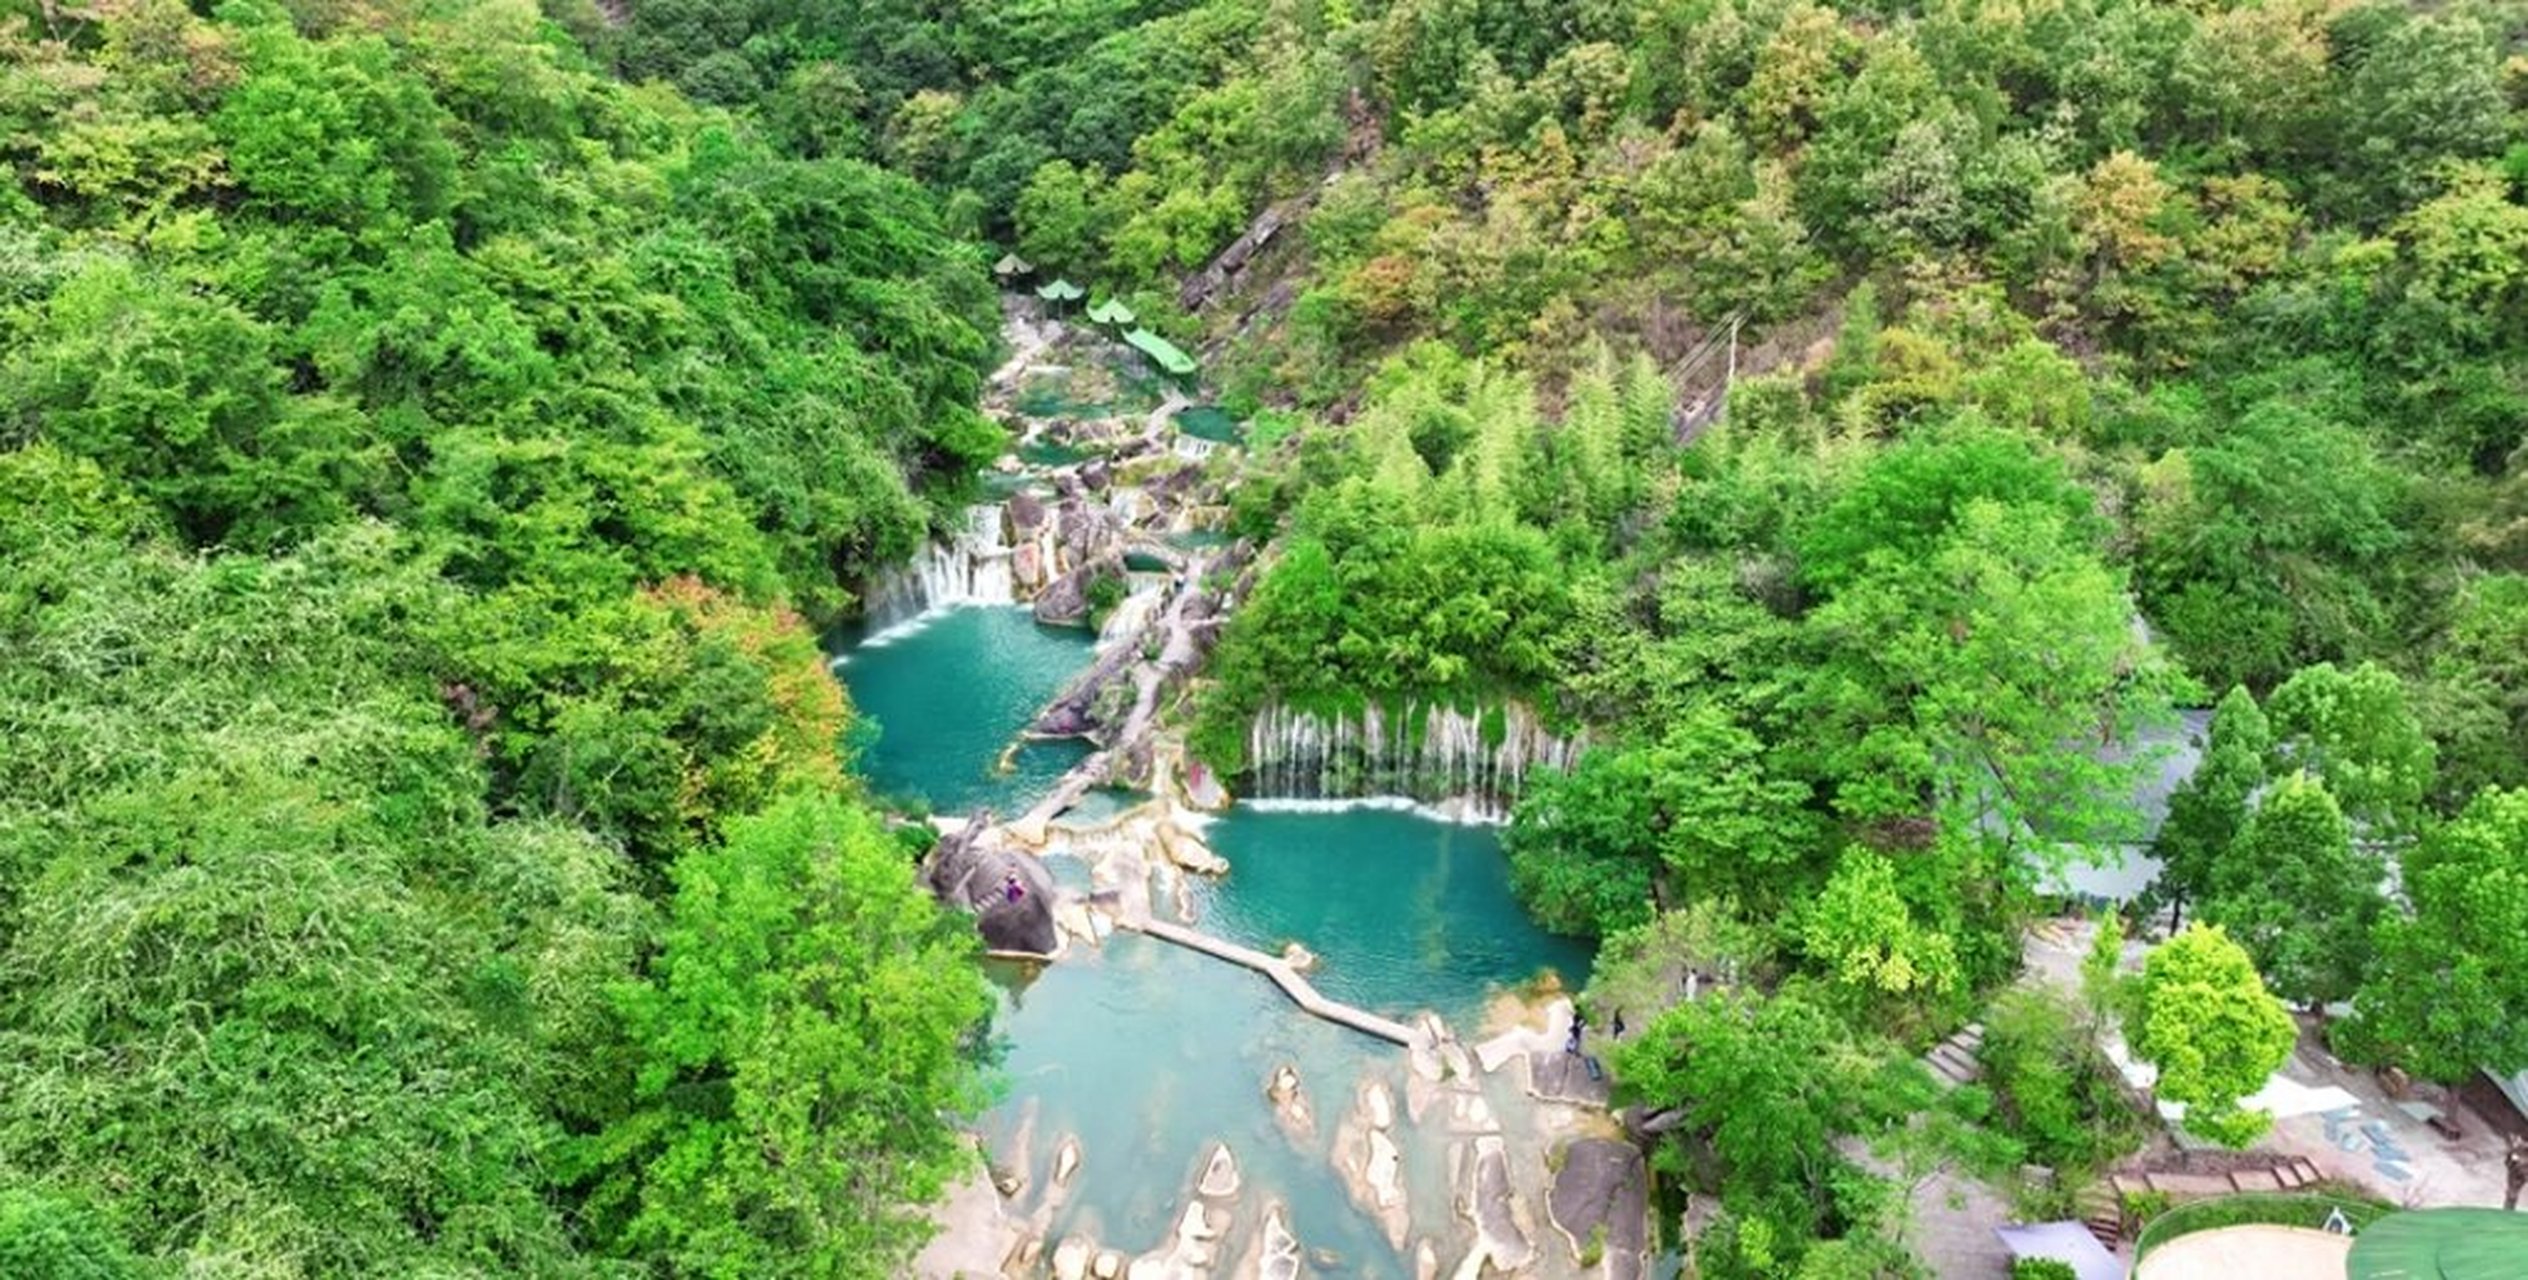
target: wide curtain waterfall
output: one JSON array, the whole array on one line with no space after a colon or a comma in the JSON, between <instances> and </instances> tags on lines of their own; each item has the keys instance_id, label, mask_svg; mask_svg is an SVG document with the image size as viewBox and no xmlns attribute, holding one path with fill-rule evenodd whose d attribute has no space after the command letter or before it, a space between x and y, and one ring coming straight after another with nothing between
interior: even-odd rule
<instances>
[{"instance_id":1,"label":"wide curtain waterfall","mask_svg":"<svg viewBox=\"0 0 2528 1280\"><path fill-rule=\"evenodd\" d=\"M1350 713L1325 715L1278 705L1267 706L1250 724L1245 794L1252 799L1343 799L1392 796L1429 804L1448 804L1469 817L1504 820L1528 773L1538 767L1567 768L1583 746L1583 735L1561 736L1547 729L1526 703L1507 702L1471 711L1438 704L1407 704L1399 709L1370 704Z\"/></svg>"}]
</instances>

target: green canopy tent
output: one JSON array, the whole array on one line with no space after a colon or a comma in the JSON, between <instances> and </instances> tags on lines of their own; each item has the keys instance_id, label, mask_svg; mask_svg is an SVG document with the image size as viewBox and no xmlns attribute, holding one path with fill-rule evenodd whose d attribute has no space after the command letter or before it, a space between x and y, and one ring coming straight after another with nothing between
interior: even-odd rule
<instances>
[{"instance_id":1,"label":"green canopy tent","mask_svg":"<svg viewBox=\"0 0 2528 1280\"><path fill-rule=\"evenodd\" d=\"M1075 303L1085 296L1085 290L1066 279L1057 279L1039 287L1036 291L1038 296L1045 301L1057 304Z\"/></svg>"},{"instance_id":2,"label":"green canopy tent","mask_svg":"<svg viewBox=\"0 0 2528 1280\"><path fill-rule=\"evenodd\" d=\"M2392 1213L2360 1229L2345 1265L2349 1280L2516 1280L2528 1266L2528 1214L2491 1209L2455 1207Z\"/></svg>"},{"instance_id":3,"label":"green canopy tent","mask_svg":"<svg viewBox=\"0 0 2528 1280\"><path fill-rule=\"evenodd\" d=\"M1144 328L1135 328L1121 336L1125 343L1141 353L1168 375L1179 378L1189 377L1198 369L1195 360L1179 348L1158 335Z\"/></svg>"},{"instance_id":4,"label":"green canopy tent","mask_svg":"<svg viewBox=\"0 0 2528 1280\"><path fill-rule=\"evenodd\" d=\"M1012 251L1003 255L994 265L994 273L1005 281L1033 273L1034 266Z\"/></svg>"},{"instance_id":5,"label":"green canopy tent","mask_svg":"<svg viewBox=\"0 0 2528 1280\"><path fill-rule=\"evenodd\" d=\"M1110 298L1092 305L1087 312L1087 316L1092 322L1120 327L1133 325L1137 316L1130 307L1117 298Z\"/></svg>"}]
</instances>

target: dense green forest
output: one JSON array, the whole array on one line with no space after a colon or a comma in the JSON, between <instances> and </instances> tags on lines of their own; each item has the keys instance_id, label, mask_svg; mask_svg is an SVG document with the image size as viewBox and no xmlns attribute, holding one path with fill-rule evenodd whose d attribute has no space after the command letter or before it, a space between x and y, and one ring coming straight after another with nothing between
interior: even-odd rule
<instances>
[{"instance_id":1,"label":"dense green forest","mask_svg":"<svg viewBox=\"0 0 2528 1280\"><path fill-rule=\"evenodd\" d=\"M986 264L1003 248L1125 295L1157 326L1212 354L1230 403L1264 421L1234 497L1237 528L1274 546L1190 716L1196 750L1231 773L1264 704L1524 700L1596 746L1525 794L1505 839L1522 896L1554 928L1606 939L1589 999L1644 1026L1611 1062L1630 1096L1687 1117L1661 1167L1724 1206L1696 1253L1704 1276L1904 1275L1893 1185L1832 1154L1829 1134L1872 1136L1901 1167L2095 1166L2131 1147L2137 1123L2074 1028L2119 1013L2168 1076L2214 1138L2252 1137L2232 1068L2273 1048L2271 1003L2357 1002L2335 1045L2440 1080L2528 1059L2528 14L2519 3L1751 0L1003 0L990 4L516 0L0 0L0 1089L0 1270L35 1275L888 1275L909 1255L983 1082L985 987L850 771L852 717L813 640L871 570L909 556L1004 442L976 405L998 321ZM2206 760L2159 833L2154 911L2207 922L2075 1001L2008 992L2040 865L2136 832L2118 744L2217 704ZM1982 1008L1987 1085L1927 1093L1910 1055ZM1290 223L1207 307L1177 291L1269 207ZM1727 995L1647 1013L1680 969L1733 975Z\"/></svg>"},{"instance_id":2,"label":"dense green forest","mask_svg":"<svg viewBox=\"0 0 2528 1280\"><path fill-rule=\"evenodd\" d=\"M843 768L849 716L809 627L849 605L844 584L911 551L1000 440L974 403L997 321L979 249L947 236L923 190L860 160L799 154L723 110L619 79L551 19L517 3L189 8L144 0L0 15L0 560L0 1194L9 1274L461 1275L886 1273L962 1149L945 1119L971 1100L983 984Z\"/></svg>"}]
</instances>

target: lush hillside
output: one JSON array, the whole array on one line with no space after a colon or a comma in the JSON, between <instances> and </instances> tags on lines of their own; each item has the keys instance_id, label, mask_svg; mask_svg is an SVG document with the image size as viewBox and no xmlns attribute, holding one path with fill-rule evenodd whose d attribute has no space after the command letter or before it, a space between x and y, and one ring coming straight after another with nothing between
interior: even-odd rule
<instances>
[{"instance_id":1,"label":"lush hillside","mask_svg":"<svg viewBox=\"0 0 2528 1280\"><path fill-rule=\"evenodd\" d=\"M190 9L149 1L0 13L0 904L0 1269L15 1275L889 1274L919 1231L910 1215L960 1157L949 1120L972 1095L971 1034L986 1005L962 929L941 921L843 769L849 715L810 634L868 568L906 556L999 440L973 406L997 317L976 249L948 238L918 186L857 160L800 157L739 117L609 75L531 7L508 3Z\"/></svg>"},{"instance_id":2,"label":"lush hillside","mask_svg":"<svg viewBox=\"0 0 2528 1280\"><path fill-rule=\"evenodd\" d=\"M850 717L810 638L872 567L903 559L1002 443L974 406L997 322L984 264L1001 246L1111 291L1210 356L1232 406L1260 416L1233 515L1272 550L1189 715L1196 750L1233 774L1260 708L1523 701L1595 746L1530 786L1504 843L1540 919L1607 940L1590 999L1643 1029L1611 1062L1626 1090L1673 1122L1659 1167L1722 1207L1696 1251L1706 1276L1905 1274L1895 1185L1829 1153L1834 1134L1870 1135L1899 1170L2093 1167L2130 1147L2135 1119L2083 1034L2121 1011L2216 1138L2252 1137L2234 1082L2290 1035L2274 1003L2357 1002L2337 1045L2442 1080L2528 1055L2528 239L2528 15L2515 0L1841 4L1770 0L1040 0L957 5L399 0L373 5L0 4L0 1270L69 1274L893 1274L955 1153L951 1121L974 1097L983 988L849 774ZM2140 834L2124 747L2217 701L2205 767L2172 803L2153 906L2205 918L2124 994L2100 971L2080 1002L2008 993L2043 865ZM1979 1010L1989 1027L1984 1088L1933 1095L1910 1059ZM1269 208L1288 224L1199 307L1178 291ZM1727 975L1728 996L1661 1009L1686 973Z\"/></svg>"},{"instance_id":3,"label":"lush hillside","mask_svg":"<svg viewBox=\"0 0 2528 1280\"><path fill-rule=\"evenodd\" d=\"M2360 1001L2340 1046L2456 1079L2472 1060L2528 1064L2514 947L2460 921L2466 892L2494 919L2519 919L2528 850L2507 817L2528 774L2528 289L2528 16L2515 4L1816 4L1793 0L1432 1L891 7L846 31L805 9L730 10L726 31L636 21L616 56L696 82L740 70L781 95L846 84L859 127L838 142L917 173L977 227L1045 266L1123 290L1182 337L1208 339L1235 403L1277 409L1237 501L1242 531L1278 539L1272 567L1229 629L1196 720L1196 748L1234 774L1257 710L1284 703L1339 717L1371 701L1528 702L1599 744L1572 771L1533 784L1507 837L1523 892L1546 921L1611 938L1599 992L1648 991L1688 967L1763 974L1762 996L1675 1012L1615 1065L1642 1097L1690 1116L1670 1169L1727 1207L1697 1255L1706 1274L1881 1274L1901 1267L1883 1189L1838 1163L1785 1156L1794 1116L1864 1133L1925 1104L1860 1067L1781 1087L1789 1063L1871 1061L1944 1032L2014 974L2037 869L2081 845L2141 838L2129 745L2220 699L2210 767L2176 799L2156 904L2222 923L2285 999ZM2096 1058L2067 1049L2106 1009L2013 996L1991 1011L1996 1078L1961 1160L2090 1163L2116 1155L2136 1132ZM1270 204L1296 221L1189 316L1175 292ZM2194 935L2165 968L2210 991L2248 969ZM2366 892L2391 861L2417 890L2402 904ZM2205 1130L2251 1135L2205 1084Z\"/></svg>"}]
</instances>

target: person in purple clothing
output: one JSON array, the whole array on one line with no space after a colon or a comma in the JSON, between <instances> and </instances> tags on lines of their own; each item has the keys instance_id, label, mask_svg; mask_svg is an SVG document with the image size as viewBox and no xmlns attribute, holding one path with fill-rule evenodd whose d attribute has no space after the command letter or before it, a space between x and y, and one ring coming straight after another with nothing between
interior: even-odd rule
<instances>
[{"instance_id":1,"label":"person in purple clothing","mask_svg":"<svg viewBox=\"0 0 2528 1280\"><path fill-rule=\"evenodd\" d=\"M1016 903L1025 897L1025 889L1016 873L1011 872L1006 875L1003 890L1006 903Z\"/></svg>"}]
</instances>

